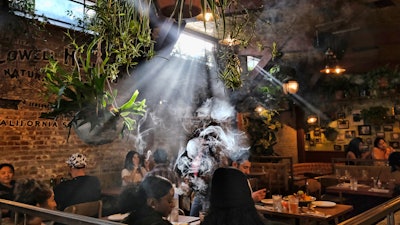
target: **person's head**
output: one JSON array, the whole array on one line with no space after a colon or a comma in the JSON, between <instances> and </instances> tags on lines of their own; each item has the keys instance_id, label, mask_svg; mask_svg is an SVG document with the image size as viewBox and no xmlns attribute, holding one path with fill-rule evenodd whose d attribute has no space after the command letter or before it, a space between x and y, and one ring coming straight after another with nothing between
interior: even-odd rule
<instances>
[{"instance_id":1,"label":"person's head","mask_svg":"<svg viewBox=\"0 0 400 225\"><path fill-rule=\"evenodd\" d=\"M142 182L138 186L133 185L126 187L120 196L120 200L119 205L121 212L133 212L137 210L142 209L145 207L150 208L157 212L162 216L167 217L175 206L173 196L174 198L174 189L170 181L160 176L146 176Z\"/></svg>"},{"instance_id":2,"label":"person's head","mask_svg":"<svg viewBox=\"0 0 400 225\"><path fill-rule=\"evenodd\" d=\"M4 163L0 164L0 183L7 186L10 185L11 181L13 180L14 174L14 169L13 165L12 165L8 163Z\"/></svg>"},{"instance_id":3,"label":"person's head","mask_svg":"<svg viewBox=\"0 0 400 225\"><path fill-rule=\"evenodd\" d=\"M158 148L154 151L153 155L153 159L156 164L164 164L168 163L168 155L166 151L167 150L165 150L161 148Z\"/></svg>"},{"instance_id":4,"label":"person's head","mask_svg":"<svg viewBox=\"0 0 400 225\"><path fill-rule=\"evenodd\" d=\"M250 174L251 163L249 160L250 154L248 150L241 150L234 155L231 160L232 160L232 167L234 167L238 169L244 173L245 174Z\"/></svg>"},{"instance_id":5,"label":"person's head","mask_svg":"<svg viewBox=\"0 0 400 225\"><path fill-rule=\"evenodd\" d=\"M16 184L14 191L14 197L15 195L14 201L26 204L40 207L52 210L55 210L57 205L54 199L54 194L51 188L43 182L32 179L20 179ZM27 224L35 224L38 220L40 222L36 224L41 224L41 220L35 217L29 217L28 220L32 221Z\"/></svg>"},{"instance_id":6,"label":"person's head","mask_svg":"<svg viewBox=\"0 0 400 225\"><path fill-rule=\"evenodd\" d=\"M139 153L133 150L130 150L126 155L124 164L124 168L129 169L127 170L131 170L133 169L141 166L141 157Z\"/></svg>"},{"instance_id":7,"label":"person's head","mask_svg":"<svg viewBox=\"0 0 400 225\"><path fill-rule=\"evenodd\" d=\"M66 162L66 163L70 169L69 171L70 175L74 178L74 177L81 176L85 175L85 169L87 165L87 161L86 156L81 153L76 153L72 154Z\"/></svg>"},{"instance_id":8,"label":"person's head","mask_svg":"<svg viewBox=\"0 0 400 225\"><path fill-rule=\"evenodd\" d=\"M387 146L385 139L384 141L384 138L380 137L376 137L374 141L374 147L384 150L388 147Z\"/></svg>"},{"instance_id":9,"label":"person's head","mask_svg":"<svg viewBox=\"0 0 400 225\"><path fill-rule=\"evenodd\" d=\"M394 152L390 154L388 159L389 163L389 164L391 167L391 172L398 171L400 171L400 152Z\"/></svg>"},{"instance_id":10,"label":"person's head","mask_svg":"<svg viewBox=\"0 0 400 225\"><path fill-rule=\"evenodd\" d=\"M263 224L255 207L247 180L246 176L240 171L234 168L219 168L214 172L211 183L210 202L210 207L207 215L206 215L203 223L206 225L233 224L254 225Z\"/></svg>"},{"instance_id":11,"label":"person's head","mask_svg":"<svg viewBox=\"0 0 400 225\"><path fill-rule=\"evenodd\" d=\"M355 138L354 138L350 141L346 150L347 152L350 151L354 152L355 153L359 153L361 148L362 148L363 144L363 142L362 138L358 137L357 137Z\"/></svg>"}]
</instances>

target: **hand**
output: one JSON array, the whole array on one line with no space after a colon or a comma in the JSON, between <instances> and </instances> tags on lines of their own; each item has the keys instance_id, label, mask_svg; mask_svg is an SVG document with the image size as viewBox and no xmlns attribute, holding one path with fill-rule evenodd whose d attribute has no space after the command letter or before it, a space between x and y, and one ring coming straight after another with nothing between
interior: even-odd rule
<instances>
[{"instance_id":1,"label":"hand","mask_svg":"<svg viewBox=\"0 0 400 225\"><path fill-rule=\"evenodd\" d=\"M266 192L267 192L265 188L263 189L262 189L255 191L252 193L252 197L254 202L258 202L265 198Z\"/></svg>"}]
</instances>

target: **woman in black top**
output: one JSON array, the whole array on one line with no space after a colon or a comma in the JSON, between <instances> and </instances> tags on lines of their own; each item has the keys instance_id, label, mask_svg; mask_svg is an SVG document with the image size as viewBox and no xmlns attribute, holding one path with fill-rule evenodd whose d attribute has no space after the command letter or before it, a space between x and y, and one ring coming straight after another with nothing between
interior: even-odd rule
<instances>
[{"instance_id":1,"label":"woman in black top","mask_svg":"<svg viewBox=\"0 0 400 225\"><path fill-rule=\"evenodd\" d=\"M174 197L174 189L170 181L165 178L158 176L148 176L138 185L127 186L121 194L119 206L122 213L130 212L130 215L122 222L131 225L172 225L169 221L164 219L163 217L168 217L175 205L173 197Z\"/></svg>"},{"instance_id":2,"label":"woman in black top","mask_svg":"<svg viewBox=\"0 0 400 225\"><path fill-rule=\"evenodd\" d=\"M0 164L0 198L3 199L10 200L14 200L14 195L13 193L15 185L15 180L13 180L14 176L14 169L13 165L6 163L2 163L4 164ZM2 209L2 216L5 217L9 217L10 215L9 211L6 209Z\"/></svg>"}]
</instances>

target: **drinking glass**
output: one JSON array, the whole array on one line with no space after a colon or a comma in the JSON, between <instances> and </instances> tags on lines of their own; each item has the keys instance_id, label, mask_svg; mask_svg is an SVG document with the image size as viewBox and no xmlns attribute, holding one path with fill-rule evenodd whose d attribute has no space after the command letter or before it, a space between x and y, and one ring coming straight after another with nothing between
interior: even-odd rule
<instances>
[{"instance_id":1,"label":"drinking glass","mask_svg":"<svg viewBox=\"0 0 400 225\"><path fill-rule=\"evenodd\" d=\"M288 203L289 213L292 213L297 214L298 212L299 203L299 199L295 197L291 197L290 199L289 197Z\"/></svg>"},{"instance_id":2,"label":"drinking glass","mask_svg":"<svg viewBox=\"0 0 400 225\"><path fill-rule=\"evenodd\" d=\"M282 195L272 195L273 205L274 210L280 212L282 211Z\"/></svg>"}]
</instances>

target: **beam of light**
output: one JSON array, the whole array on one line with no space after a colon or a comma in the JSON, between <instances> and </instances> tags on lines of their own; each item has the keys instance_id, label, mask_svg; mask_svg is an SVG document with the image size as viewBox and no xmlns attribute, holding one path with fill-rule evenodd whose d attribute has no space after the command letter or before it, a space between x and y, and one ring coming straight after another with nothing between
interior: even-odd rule
<instances>
[{"instance_id":1,"label":"beam of light","mask_svg":"<svg viewBox=\"0 0 400 225\"><path fill-rule=\"evenodd\" d=\"M313 113L318 115L324 119L325 120L329 119L328 116L327 116L317 108L303 98L297 94L292 94L291 97L294 98L297 102L301 103L303 110L311 111ZM255 68L259 73L267 79L273 81L273 83L279 86L282 86L282 82L280 81L268 72L259 66L257 65Z\"/></svg>"}]
</instances>

